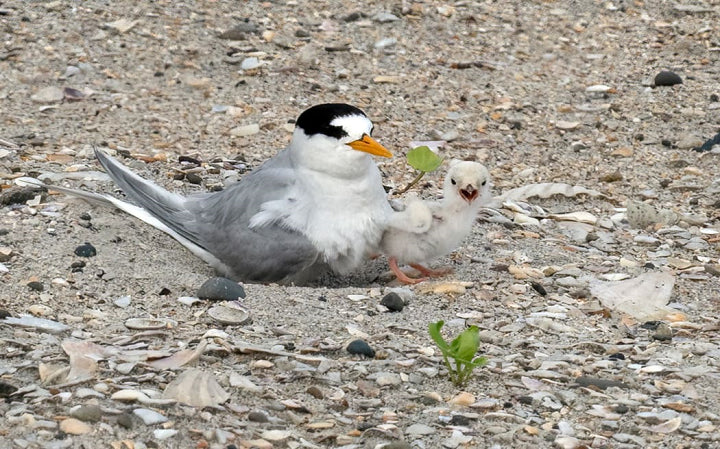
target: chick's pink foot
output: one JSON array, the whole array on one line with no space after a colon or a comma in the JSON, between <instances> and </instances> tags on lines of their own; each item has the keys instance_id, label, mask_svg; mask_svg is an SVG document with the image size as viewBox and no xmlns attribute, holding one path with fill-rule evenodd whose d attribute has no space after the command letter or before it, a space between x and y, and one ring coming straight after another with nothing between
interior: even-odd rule
<instances>
[{"instance_id":1,"label":"chick's pink foot","mask_svg":"<svg viewBox=\"0 0 720 449\"><path fill-rule=\"evenodd\" d=\"M402 283L407 284L416 284L422 282L426 280L426 278L410 278L398 267L397 263L397 259L391 256L388 261L390 268L396 276L398 280Z\"/></svg>"},{"instance_id":2,"label":"chick's pink foot","mask_svg":"<svg viewBox=\"0 0 720 449\"><path fill-rule=\"evenodd\" d=\"M427 277L441 277L449 274L455 271L451 267L447 267L439 269L431 269L419 264L408 264L412 267L417 270L423 275Z\"/></svg>"}]
</instances>

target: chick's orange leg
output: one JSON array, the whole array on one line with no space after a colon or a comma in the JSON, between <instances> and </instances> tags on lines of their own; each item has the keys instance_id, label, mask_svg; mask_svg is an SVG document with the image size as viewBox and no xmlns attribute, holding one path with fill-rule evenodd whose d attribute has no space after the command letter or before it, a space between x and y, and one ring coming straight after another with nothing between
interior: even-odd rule
<instances>
[{"instance_id":1,"label":"chick's orange leg","mask_svg":"<svg viewBox=\"0 0 720 449\"><path fill-rule=\"evenodd\" d=\"M453 272L453 270L451 267L447 267L440 269L431 269L419 264L410 264L410 266L419 271L423 275L429 277L439 277L444 276Z\"/></svg>"},{"instance_id":2,"label":"chick's orange leg","mask_svg":"<svg viewBox=\"0 0 720 449\"><path fill-rule=\"evenodd\" d=\"M406 275L398 266L396 258L390 257L388 261L390 268L396 276L398 280L402 283L407 284L416 284L422 282L426 280L426 278L411 278Z\"/></svg>"}]
</instances>

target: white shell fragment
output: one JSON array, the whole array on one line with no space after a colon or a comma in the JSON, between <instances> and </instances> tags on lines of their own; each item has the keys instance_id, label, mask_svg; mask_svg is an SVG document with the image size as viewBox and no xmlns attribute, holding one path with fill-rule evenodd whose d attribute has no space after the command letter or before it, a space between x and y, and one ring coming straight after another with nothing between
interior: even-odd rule
<instances>
[{"instance_id":1,"label":"white shell fragment","mask_svg":"<svg viewBox=\"0 0 720 449\"><path fill-rule=\"evenodd\" d=\"M675 280L673 275L664 272L645 273L637 277L621 281L609 282L594 280L590 282L590 292L599 299L602 304L612 310L627 314L642 321L661 319L668 315L677 311L665 306L670 300Z\"/></svg>"},{"instance_id":2,"label":"white shell fragment","mask_svg":"<svg viewBox=\"0 0 720 449\"><path fill-rule=\"evenodd\" d=\"M182 373L166 387L163 397L167 399L173 399L185 404L196 407L217 406L223 403L229 399L230 394L221 387L212 373L207 372L197 369L191 369Z\"/></svg>"}]
</instances>

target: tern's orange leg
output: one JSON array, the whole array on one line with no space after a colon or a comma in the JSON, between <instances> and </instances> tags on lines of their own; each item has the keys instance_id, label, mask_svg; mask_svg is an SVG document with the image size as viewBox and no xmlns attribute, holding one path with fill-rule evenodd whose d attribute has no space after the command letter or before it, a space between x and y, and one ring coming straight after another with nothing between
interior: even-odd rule
<instances>
[{"instance_id":1,"label":"tern's orange leg","mask_svg":"<svg viewBox=\"0 0 720 449\"><path fill-rule=\"evenodd\" d=\"M453 272L453 269L450 267L439 269L431 269L419 264L410 264L410 266L419 271L423 275L429 277L440 277L444 276Z\"/></svg>"},{"instance_id":2,"label":"tern's orange leg","mask_svg":"<svg viewBox=\"0 0 720 449\"><path fill-rule=\"evenodd\" d=\"M396 276L398 280L402 283L407 284L416 284L422 282L426 280L426 278L412 278L408 277L405 273L401 271L397 264L397 259L394 257L390 257L388 261L390 268Z\"/></svg>"}]
</instances>

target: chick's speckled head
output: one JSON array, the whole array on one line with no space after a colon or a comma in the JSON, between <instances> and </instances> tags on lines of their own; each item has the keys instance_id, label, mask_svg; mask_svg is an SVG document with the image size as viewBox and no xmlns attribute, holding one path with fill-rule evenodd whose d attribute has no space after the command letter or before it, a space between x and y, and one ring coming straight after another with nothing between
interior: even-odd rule
<instances>
[{"instance_id":1,"label":"chick's speckled head","mask_svg":"<svg viewBox=\"0 0 720 449\"><path fill-rule=\"evenodd\" d=\"M470 204L474 203L477 199L484 200L489 196L490 180L490 175L486 167L479 163L468 161L453 161L447 174L445 180L444 188L446 197L458 197Z\"/></svg>"}]
</instances>

